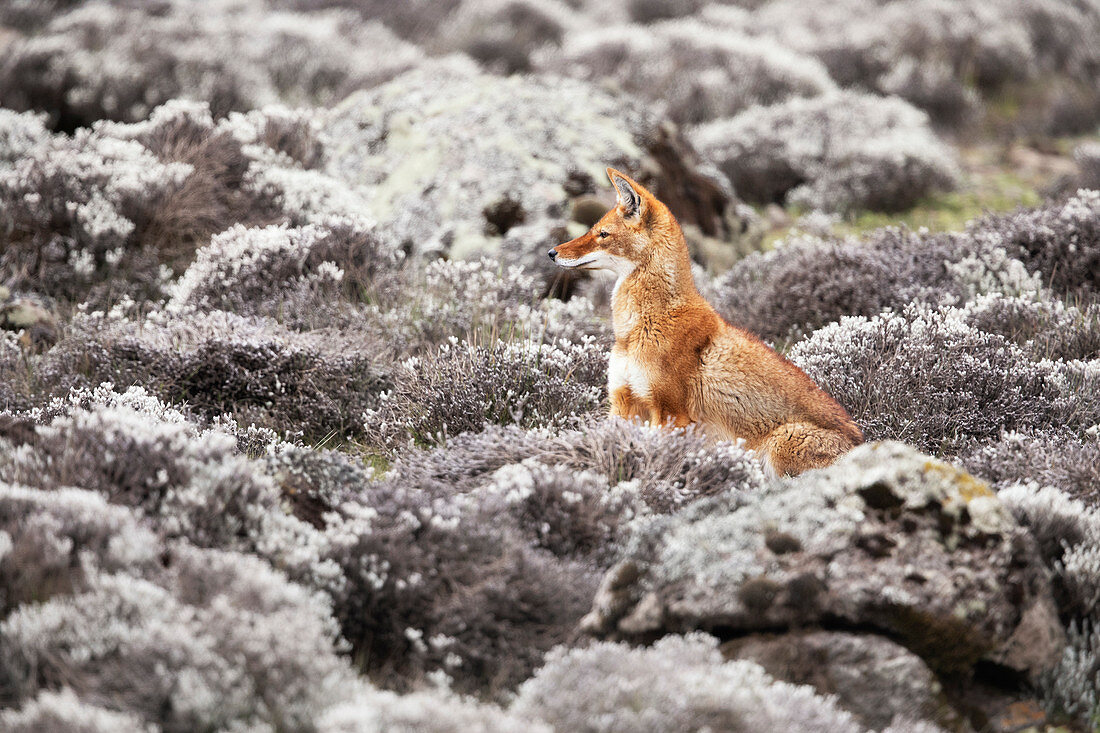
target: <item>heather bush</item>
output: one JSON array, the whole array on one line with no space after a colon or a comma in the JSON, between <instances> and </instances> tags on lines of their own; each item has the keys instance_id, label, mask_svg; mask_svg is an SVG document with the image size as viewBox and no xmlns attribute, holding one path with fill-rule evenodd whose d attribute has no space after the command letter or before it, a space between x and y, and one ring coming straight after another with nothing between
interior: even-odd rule
<instances>
[{"instance_id":1,"label":"heather bush","mask_svg":"<svg viewBox=\"0 0 1100 733\"><path fill-rule=\"evenodd\" d=\"M294 228L284 226L250 229L238 225L214 237L209 245L198 250L194 262L172 288L172 297L167 306L168 312L177 314L195 310L224 310L246 315L280 314L284 321L294 324L314 323L343 296L358 299L387 286L378 278L391 277L403 260L403 253L389 246L368 222L351 218L329 220L326 224Z\"/></svg>"},{"instance_id":2,"label":"heather bush","mask_svg":"<svg viewBox=\"0 0 1100 733\"><path fill-rule=\"evenodd\" d=\"M74 137L52 137L40 139L10 168L0 170L0 203L6 212L0 231L8 243L0 255L0 274L14 287L26 286L54 295L74 297L85 292L91 281L108 279L123 265L145 279L154 291L160 274L157 261L139 250L138 242L155 217L157 209L179 191L195 169L184 161L162 161L138 142L105 136L100 129L78 131Z\"/></svg>"},{"instance_id":3,"label":"heather bush","mask_svg":"<svg viewBox=\"0 0 1100 733\"><path fill-rule=\"evenodd\" d=\"M425 446L446 441L448 436L479 430L488 424L555 427L573 424L602 405L606 374L606 353L592 342L549 344L523 340L509 343L500 341L484 346L465 343L443 344L437 352L405 361L395 379L394 389L384 395L379 407L368 412L366 419L367 440L376 445L395 447L411 441Z\"/></svg>"},{"instance_id":4,"label":"heather bush","mask_svg":"<svg viewBox=\"0 0 1100 733\"><path fill-rule=\"evenodd\" d=\"M19 113L0 108L0 170L13 168L23 156L48 139L50 135L45 126L46 115L27 112Z\"/></svg>"},{"instance_id":5,"label":"heather bush","mask_svg":"<svg viewBox=\"0 0 1100 733\"><path fill-rule=\"evenodd\" d=\"M5 26L26 32L36 30L50 21L54 16L71 9L79 4L79 0L11 0L0 7L0 26Z\"/></svg>"},{"instance_id":6,"label":"heather bush","mask_svg":"<svg viewBox=\"0 0 1100 733\"><path fill-rule=\"evenodd\" d=\"M433 45L438 45L445 49L461 50L476 60L485 68L507 74L531 71L531 53L547 45L559 45L567 29L576 25L575 11L566 3L555 0L536 2L532 0L482 0L462 3L440 30Z\"/></svg>"},{"instance_id":7,"label":"heather bush","mask_svg":"<svg viewBox=\"0 0 1100 733\"><path fill-rule=\"evenodd\" d=\"M367 690L346 702L332 706L317 721L317 732L322 733L451 733L466 733L471 730L480 733L552 733L550 728L539 721L519 718L491 704L481 704L446 691L418 691L403 695Z\"/></svg>"},{"instance_id":8,"label":"heather bush","mask_svg":"<svg viewBox=\"0 0 1100 733\"><path fill-rule=\"evenodd\" d=\"M1100 724L1100 628L1097 621L1071 624L1068 630L1068 643L1056 667L1043 676L1039 686L1041 701L1048 712L1054 715L1070 717L1086 728L1094 728Z\"/></svg>"},{"instance_id":9,"label":"heather bush","mask_svg":"<svg viewBox=\"0 0 1100 733\"><path fill-rule=\"evenodd\" d=\"M238 550L258 555L297 578L320 588L337 582L334 568L318 560L326 545L313 527L284 512L282 488L252 462L238 455L236 439L215 430L201 433L181 415L136 389L120 397L103 388L94 392L70 396L72 401L88 400L88 407L73 407L68 415L55 417L16 441L19 448L0 464L0 479L46 490L75 485L101 494L113 503L138 509L165 537L183 537L196 546Z\"/></svg>"},{"instance_id":10,"label":"heather bush","mask_svg":"<svg viewBox=\"0 0 1100 733\"><path fill-rule=\"evenodd\" d=\"M1003 332L1010 339L1037 337L1033 348L1064 348L1067 359L1088 353L1091 335L1059 334L1051 319L1057 318L1060 326L1072 320L1082 325L1094 317L1091 313L1065 308L1048 296L1034 295L1042 283L1023 263L1010 256L997 240L951 234L917 234L905 229L884 228L860 238L835 239L810 236L794 236L774 250L748 256L713 282L716 308L733 321L768 339L794 339L846 315L874 316L885 308L898 308L913 302L935 305L964 303L983 294L994 294L976 304L970 317L978 324L997 322L997 328L1016 329L1019 333ZM1044 324L1042 335L1028 329L1039 329Z\"/></svg>"},{"instance_id":11,"label":"heather bush","mask_svg":"<svg viewBox=\"0 0 1100 733\"><path fill-rule=\"evenodd\" d=\"M1013 512L1020 523L1027 527L1037 542L1045 560L1054 573L1056 596L1063 621L1086 620L1096 621L1096 613L1100 599L1100 515L1095 506L1087 505L1052 486L1042 486L1033 482L1014 484L1000 490L999 496Z\"/></svg>"},{"instance_id":12,"label":"heather bush","mask_svg":"<svg viewBox=\"0 0 1100 733\"><path fill-rule=\"evenodd\" d=\"M273 5L305 12L328 8L337 8L357 13L365 19L379 21L402 37L420 43L425 43L446 25L445 21L461 4L463 0L409 0L403 3L394 3L389 0L272 0Z\"/></svg>"},{"instance_id":13,"label":"heather bush","mask_svg":"<svg viewBox=\"0 0 1100 733\"><path fill-rule=\"evenodd\" d=\"M911 206L929 193L954 187L958 173L952 152L931 132L926 115L901 100L853 92L839 92L808 99L795 98L766 107L755 107L732 117L701 126L690 136L697 148L726 174L741 197L757 203L779 202L811 208L842 212L855 209L900 210Z\"/></svg>"},{"instance_id":14,"label":"heather bush","mask_svg":"<svg viewBox=\"0 0 1100 733\"><path fill-rule=\"evenodd\" d=\"M1032 481L1044 486L1055 486L1070 496L1090 504L1095 504L1100 497L1100 438L1087 432L1084 438L1056 428L1043 431L1019 432L1007 432L994 441L979 441L960 451L959 460L970 471L1000 488L1023 482Z\"/></svg>"},{"instance_id":15,"label":"heather bush","mask_svg":"<svg viewBox=\"0 0 1100 733\"><path fill-rule=\"evenodd\" d=\"M97 571L109 573L146 570L156 567L160 546L155 534L138 522L133 512L124 507L108 504L104 496L88 491L66 488L44 491L9 482L12 469L7 458L1 468L4 476L0 484L0 619L25 604L41 603L59 595L63 596L85 591ZM28 450L24 447L15 454L14 460L25 459ZM14 447L6 441L5 447L10 451Z\"/></svg>"},{"instance_id":16,"label":"heather bush","mask_svg":"<svg viewBox=\"0 0 1100 733\"><path fill-rule=\"evenodd\" d=\"M0 710L0 724L11 733L114 733L118 731L132 731L144 733L151 733L156 729L143 723L140 717L129 713L116 712L81 701L70 688L66 687L57 692L44 690L36 697L28 701L18 710Z\"/></svg>"},{"instance_id":17,"label":"heather bush","mask_svg":"<svg viewBox=\"0 0 1100 733\"><path fill-rule=\"evenodd\" d=\"M244 317L219 310L203 314L172 316L154 311L145 319L91 313L75 317L69 334L41 359L34 370L39 390L51 394L63 394L73 387L93 387L111 381L119 390L141 385L165 402L186 404L208 420L229 412L241 425L253 423L314 441L362 434L364 416L391 382L378 361L384 353L377 344L357 334L318 330L302 333L291 331L269 318Z\"/></svg>"},{"instance_id":18,"label":"heather bush","mask_svg":"<svg viewBox=\"0 0 1100 733\"><path fill-rule=\"evenodd\" d=\"M223 0L214 4L173 1L154 5L90 2L54 19L36 35L13 42L0 69L0 104L17 109L36 109L49 112L59 127L68 130L103 118L127 121L142 120L153 108L177 97L207 101L216 117L281 101L293 104L330 104L356 88L369 87L388 79L418 63L422 54L378 23L366 23L347 13L272 12L257 0ZM195 39L201 39L203 53L194 53Z\"/></svg>"},{"instance_id":19,"label":"heather bush","mask_svg":"<svg viewBox=\"0 0 1100 733\"><path fill-rule=\"evenodd\" d=\"M0 167L0 200L9 214L0 227L9 244L0 255L0 273L10 284L76 300L93 294L107 303L126 295L159 296L170 273L165 266L182 269L210 235L232 225L287 221L305 223L293 194L297 183L279 172L323 175L305 170L288 155L268 145L287 146L304 136L258 130L287 120L280 110L216 124L204 104L176 101L156 109L148 120L136 124L99 123L70 137L29 135L35 142L27 148L19 124L10 125L9 146L22 156L9 168ZM331 208L340 213L354 213L355 200Z\"/></svg>"},{"instance_id":20,"label":"heather bush","mask_svg":"<svg viewBox=\"0 0 1100 733\"><path fill-rule=\"evenodd\" d=\"M611 79L628 92L653 103L676 122L694 124L731 116L756 105L778 103L792 97L812 97L835 88L821 63L773 43L748 36L714 32L712 28L690 19L645 26L631 25L572 34L565 39L561 52L544 53L539 63L540 69L557 71L593 81Z\"/></svg>"},{"instance_id":21,"label":"heather bush","mask_svg":"<svg viewBox=\"0 0 1100 733\"><path fill-rule=\"evenodd\" d=\"M807 10L805 5L787 0L768 3L750 15L739 17L726 13L709 13L710 18L739 29L748 27L787 46L820 59L839 83L901 96L929 113L937 122L954 125L967 121L981 106L979 94L993 97L1007 89L1020 89L1042 74L1046 85L1062 80L1093 87L1100 56L1092 40L1100 26L1100 13L1086 4L1051 3L1045 0L980 2L947 2L943 0L895 1L869 4L860 0L849 0ZM1057 131L1053 115L1039 131ZM1096 109L1085 112L1095 126Z\"/></svg>"},{"instance_id":22,"label":"heather bush","mask_svg":"<svg viewBox=\"0 0 1100 733\"><path fill-rule=\"evenodd\" d=\"M82 592L20 607L0 622L0 685L16 703L34 698L41 690L71 686L112 709L137 715L167 731L201 730L231 727L304 727L326 706L338 700L350 677L347 665L335 654L336 632L325 604L255 558L176 545L161 555L164 570L147 578L99 572Z\"/></svg>"},{"instance_id":23,"label":"heather bush","mask_svg":"<svg viewBox=\"0 0 1100 733\"><path fill-rule=\"evenodd\" d=\"M821 698L812 688L776 681L753 661L724 661L715 638L696 633L685 636L667 636L647 648L633 648L624 644L600 642L579 650L555 649L547 658L546 665L521 687L512 710L521 715L545 720L557 730L635 732L659 730L790 730L832 732L863 730L849 713L841 709L832 698Z\"/></svg>"},{"instance_id":24,"label":"heather bush","mask_svg":"<svg viewBox=\"0 0 1100 733\"><path fill-rule=\"evenodd\" d=\"M1093 360L1100 357L1100 303L1092 303L1082 307L1072 306L1046 292L1038 292L1032 295L1008 296L1001 293L993 293L975 298L962 308L962 315L967 324L986 332L998 334L1022 347L1035 359L1067 359Z\"/></svg>"},{"instance_id":25,"label":"heather bush","mask_svg":"<svg viewBox=\"0 0 1100 733\"><path fill-rule=\"evenodd\" d=\"M789 357L846 407L869 439L899 439L933 452L955 452L971 440L996 439L1003 430L1041 429L1058 426L1080 435L1094 424L1100 411L1100 374L1095 361L1032 360L1027 352L1000 336L969 326L958 309L911 306L898 313L888 312L873 318L849 317L823 328L793 348Z\"/></svg>"},{"instance_id":26,"label":"heather bush","mask_svg":"<svg viewBox=\"0 0 1100 733\"><path fill-rule=\"evenodd\" d=\"M433 671L442 670L459 690L498 693L525 679L547 649L565 640L588 608L597 581L596 568L590 564L558 558L527 543L504 517L478 511L478 504L446 492L426 491L396 479L368 488L359 501L342 504L327 533L332 544L331 557L340 567L348 583L333 605L344 635L367 674L403 688Z\"/></svg>"},{"instance_id":27,"label":"heather bush","mask_svg":"<svg viewBox=\"0 0 1100 733\"><path fill-rule=\"evenodd\" d=\"M1003 248L1011 256L1023 262L1029 271L1039 271L1043 283L1058 293L1093 300L1100 296L1100 191L1081 190L1067 200L999 216L990 216L972 224L968 232L980 245L989 242Z\"/></svg>"},{"instance_id":28,"label":"heather bush","mask_svg":"<svg viewBox=\"0 0 1100 733\"><path fill-rule=\"evenodd\" d=\"M735 444L709 441L700 431L656 429L633 421L600 418L589 419L582 427L572 430L522 429L516 426L488 426L482 432L460 434L449 439L445 445L426 451L410 451L400 456L391 470L403 480L439 491L470 492L487 483L498 470L529 459L545 465L566 467L578 473L590 472L611 488L631 483L639 501L638 506L659 514L675 511L698 499L715 493L759 490L765 481L759 465Z\"/></svg>"}]
</instances>

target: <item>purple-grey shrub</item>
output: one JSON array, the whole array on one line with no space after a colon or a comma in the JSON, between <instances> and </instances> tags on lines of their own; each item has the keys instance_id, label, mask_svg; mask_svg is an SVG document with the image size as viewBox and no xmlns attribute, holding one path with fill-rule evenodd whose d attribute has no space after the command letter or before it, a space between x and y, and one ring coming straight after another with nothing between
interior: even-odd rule
<instances>
[{"instance_id":1,"label":"purple-grey shrub","mask_svg":"<svg viewBox=\"0 0 1100 733\"><path fill-rule=\"evenodd\" d=\"M14 438L0 439L16 450L0 467L0 479L49 491L72 485L101 494L113 503L139 510L164 537L184 538L195 546L248 552L262 557L296 578L320 588L334 582L335 569L319 560L327 545L314 527L282 510L290 487L276 480L255 463L238 454L236 439L218 431L201 432L177 412L136 389L121 395L102 389L84 395L73 394L71 400L88 400L88 407L73 407L69 414L58 416Z\"/></svg>"},{"instance_id":2,"label":"purple-grey shrub","mask_svg":"<svg viewBox=\"0 0 1100 733\"><path fill-rule=\"evenodd\" d=\"M376 446L395 447L412 442L429 445L445 442L448 436L480 430L489 424L556 427L574 424L603 405L606 374L606 352L594 343L574 344L563 342L556 345L522 340L510 342L499 341L487 346L464 343L444 344L434 353L406 361L394 378L394 388L380 399L379 406L368 413L364 423L368 441Z\"/></svg>"},{"instance_id":3,"label":"purple-grey shrub","mask_svg":"<svg viewBox=\"0 0 1100 733\"><path fill-rule=\"evenodd\" d=\"M89 2L51 20L38 34L12 42L0 67L0 104L15 109L34 109L49 112L58 126L67 130L102 119L141 121L155 107L177 97L206 101L217 117L282 101L291 104L331 104L353 89L372 86L412 67L423 57L419 49L395 37L384 25L363 21L349 13L272 11L258 0L217 1L200 7L183 1L152 4ZM203 44L203 54L192 52L196 42Z\"/></svg>"},{"instance_id":4,"label":"purple-grey shrub","mask_svg":"<svg viewBox=\"0 0 1100 733\"><path fill-rule=\"evenodd\" d=\"M94 387L109 381L121 390L141 385L167 403L185 403L208 420L228 412L241 424L253 423L314 441L363 434L363 415L376 404L382 391L389 388L390 381L378 360L385 354L376 344L354 333L318 331L294 332L268 318L239 316L219 310L204 314L169 316L158 314L145 320L89 314L75 319L68 334L35 367L39 388L50 394L65 394L71 387Z\"/></svg>"},{"instance_id":5,"label":"purple-grey shrub","mask_svg":"<svg viewBox=\"0 0 1100 733\"><path fill-rule=\"evenodd\" d=\"M914 302L933 306L969 303L967 321L1001 334L1039 355L1056 355L1065 358L1089 358L1097 340L1096 308L1066 306L1050 293L1037 294L1044 281L1032 258L998 232L1001 220L990 220L990 226L975 225L966 233L914 233L906 229L883 228L858 238L837 239L808 236L793 237L775 250L749 255L713 282L716 308L727 318L767 339L796 339L843 316L874 316L887 307L897 309Z\"/></svg>"},{"instance_id":6,"label":"purple-grey shrub","mask_svg":"<svg viewBox=\"0 0 1100 733\"><path fill-rule=\"evenodd\" d=\"M318 316L342 299L357 300L388 284L375 282L382 277L393 278L404 257L402 252L391 247L367 221L353 218L338 218L300 228L281 226L250 229L237 225L214 237L209 244L196 252L195 260L172 288L172 297L167 306L169 312L224 310L246 315L278 314L289 323L316 323L322 320Z\"/></svg>"},{"instance_id":7,"label":"purple-grey shrub","mask_svg":"<svg viewBox=\"0 0 1100 733\"><path fill-rule=\"evenodd\" d=\"M1035 91L1033 81L1041 75L1044 88L1066 86L1070 93L1047 98L1047 106L1074 105L1068 97L1091 90L1095 100L1095 81L1100 55L1093 40L1100 26L1100 13L1088 5L1013 0L946 2L942 0L894 1L871 4L858 0L809 7L792 0L765 3L757 12L740 16L709 10L704 16L738 30L747 28L821 60L840 84L899 95L928 112L940 124L953 125L966 122L982 107L981 96L993 97L1007 89L1026 94ZM1074 129L1059 125L1058 115L1048 115L1035 130L1056 134ZM1074 114L1096 126L1096 109L1081 105Z\"/></svg>"},{"instance_id":8,"label":"purple-grey shrub","mask_svg":"<svg viewBox=\"0 0 1100 733\"><path fill-rule=\"evenodd\" d=\"M959 309L910 306L899 312L887 312L873 318L849 317L820 329L790 351L790 358L847 408L869 439L900 439L932 452L954 453L972 440L994 440L1005 430L1063 428L1080 435L1094 424L1100 411L1100 375L1095 362L1037 360L1002 336L985 332L967 324Z\"/></svg>"},{"instance_id":9,"label":"purple-grey shrub","mask_svg":"<svg viewBox=\"0 0 1100 733\"><path fill-rule=\"evenodd\" d=\"M757 203L781 202L804 207L843 212L861 209L893 211L907 208L933 192L953 189L959 172L951 150L932 132L925 114L900 99L843 91L806 99L794 98L768 106L753 107L731 118L721 119L699 127L690 135L694 145L729 178L739 196Z\"/></svg>"},{"instance_id":10,"label":"purple-grey shrub","mask_svg":"<svg viewBox=\"0 0 1100 733\"><path fill-rule=\"evenodd\" d=\"M460 690L500 693L526 678L547 649L565 640L589 606L599 575L594 565L557 557L522 540L513 521L479 512L477 503L445 492L431 492L394 480L366 488L359 502L345 502L327 533L333 545L329 556L341 569L348 583L334 602L335 612L355 657L369 676L403 688L435 670L443 670Z\"/></svg>"},{"instance_id":11,"label":"purple-grey shrub","mask_svg":"<svg viewBox=\"0 0 1100 733\"><path fill-rule=\"evenodd\" d=\"M159 571L141 575L97 573L85 589L70 596L56 596L39 604L25 604L0 621L0 686L15 703L35 698L41 690L70 686L111 709L137 715L167 731L205 730L236 726L304 727L329 704L339 700L351 677L347 663L336 654L337 632L325 604L256 558L172 544L158 556Z\"/></svg>"},{"instance_id":12,"label":"purple-grey shrub","mask_svg":"<svg viewBox=\"0 0 1100 733\"><path fill-rule=\"evenodd\" d=\"M971 226L967 233L980 244L988 242L1002 248L1011 256L1023 262L1030 271L1039 271L1043 283L1057 292L1091 300L1100 298L1100 190L1081 190L1067 200L1009 214L985 217Z\"/></svg>"},{"instance_id":13,"label":"purple-grey shrub","mask_svg":"<svg viewBox=\"0 0 1100 733\"><path fill-rule=\"evenodd\" d=\"M285 192L276 181L258 185L252 180L257 171L281 170L264 159L265 142L248 146L228 123L215 124L206 105L176 101L156 109L148 120L135 124L99 123L70 137L20 134L18 124L8 124L8 146L18 158L11 166L0 166L0 202L8 213L0 227L9 244L0 256L0 272L9 284L76 300L95 292L107 303L126 295L160 295L166 276L165 266L182 269L190 260L195 249L211 235L236 223L263 223L290 218L283 212ZM296 165L286 156L286 171Z\"/></svg>"},{"instance_id":14,"label":"purple-grey shrub","mask_svg":"<svg viewBox=\"0 0 1100 733\"><path fill-rule=\"evenodd\" d=\"M852 715L838 706L834 699L820 696L812 688L774 680L757 663L745 660L725 661L718 647L718 640L699 632L683 636L669 635L645 649L618 643L598 642L582 649L557 648L531 680L522 685L512 710L521 715L545 720L558 730L628 733L662 730L796 730L826 733L857 732L863 730Z\"/></svg>"},{"instance_id":15,"label":"purple-grey shrub","mask_svg":"<svg viewBox=\"0 0 1100 733\"><path fill-rule=\"evenodd\" d=\"M594 81L611 79L628 92L656 104L675 122L694 124L732 116L757 104L774 104L792 97L811 97L836 88L823 66L813 59L780 46L745 35L716 32L713 28L688 18L645 26L631 25L572 34L564 39L562 49L541 55L539 67Z\"/></svg>"},{"instance_id":16,"label":"purple-grey shrub","mask_svg":"<svg viewBox=\"0 0 1100 733\"><path fill-rule=\"evenodd\" d=\"M1100 439L1086 431L1084 438L1054 427L1047 430L1024 432L1007 432L994 441L978 441L959 452L959 460L968 470L999 488L1030 481L1045 486L1054 486L1074 498L1093 505L1100 497Z\"/></svg>"}]
</instances>

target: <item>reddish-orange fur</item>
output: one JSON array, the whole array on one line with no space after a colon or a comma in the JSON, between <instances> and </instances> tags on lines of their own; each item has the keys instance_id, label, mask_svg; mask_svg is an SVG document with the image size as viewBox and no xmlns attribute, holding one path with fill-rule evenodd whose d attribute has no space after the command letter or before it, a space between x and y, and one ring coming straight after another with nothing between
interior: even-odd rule
<instances>
[{"instance_id":1,"label":"reddish-orange fur","mask_svg":"<svg viewBox=\"0 0 1100 733\"><path fill-rule=\"evenodd\" d=\"M792 475L833 462L837 457L864 440L861 432L842 406L818 387L806 374L751 333L726 323L698 293L693 281L687 247L676 219L650 192L619 172L608 168L608 176L619 192L619 203L584 235L554 248L550 253L561 266L585 269L609 269L620 274L612 300L615 341L610 360L609 389L612 416L636 417L654 424L683 426L697 422L712 434L725 439L742 439L779 475Z\"/></svg>"}]
</instances>

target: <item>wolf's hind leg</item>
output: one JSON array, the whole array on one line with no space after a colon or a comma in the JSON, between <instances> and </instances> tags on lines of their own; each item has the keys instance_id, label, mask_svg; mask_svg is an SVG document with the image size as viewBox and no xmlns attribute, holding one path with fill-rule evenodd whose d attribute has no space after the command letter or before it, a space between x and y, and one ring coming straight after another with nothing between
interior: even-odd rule
<instances>
[{"instance_id":1,"label":"wolf's hind leg","mask_svg":"<svg viewBox=\"0 0 1100 733\"><path fill-rule=\"evenodd\" d=\"M841 455L853 447L852 442L840 432L801 422L788 422L772 430L756 449L765 463L779 476L793 476L812 468L818 468L830 465Z\"/></svg>"}]
</instances>

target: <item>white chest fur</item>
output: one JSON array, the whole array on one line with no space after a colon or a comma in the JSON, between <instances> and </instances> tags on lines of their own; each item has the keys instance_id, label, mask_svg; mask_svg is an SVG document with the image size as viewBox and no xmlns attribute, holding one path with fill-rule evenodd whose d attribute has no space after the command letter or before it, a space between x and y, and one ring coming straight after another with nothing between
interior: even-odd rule
<instances>
[{"instance_id":1,"label":"white chest fur","mask_svg":"<svg viewBox=\"0 0 1100 733\"><path fill-rule=\"evenodd\" d=\"M608 382L609 392L613 393L618 389L625 386L629 387L636 397L647 398L651 395L651 384L648 370L640 363L625 353L617 352L613 350L609 359L609 373Z\"/></svg>"}]
</instances>

